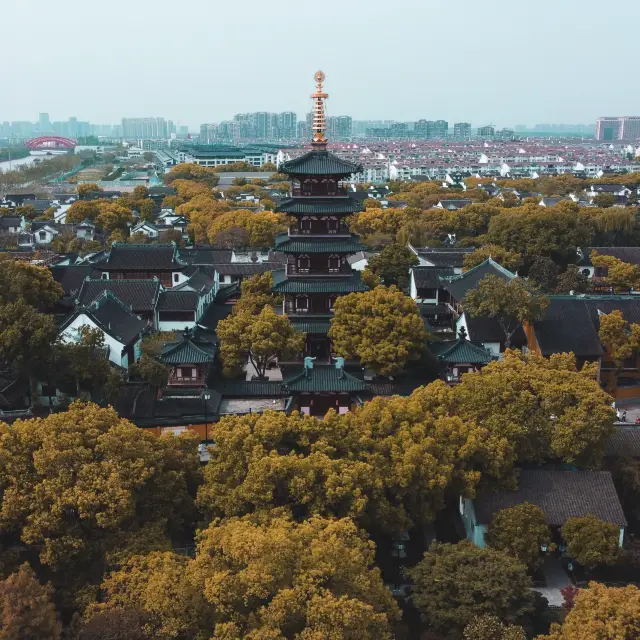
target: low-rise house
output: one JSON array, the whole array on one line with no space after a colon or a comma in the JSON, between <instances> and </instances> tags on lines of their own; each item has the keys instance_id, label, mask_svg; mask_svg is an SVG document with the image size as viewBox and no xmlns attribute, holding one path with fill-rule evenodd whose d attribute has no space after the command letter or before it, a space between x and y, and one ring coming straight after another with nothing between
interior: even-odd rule
<instances>
[{"instance_id":1,"label":"low-rise house","mask_svg":"<svg viewBox=\"0 0 640 640\"><path fill-rule=\"evenodd\" d=\"M471 199L460 199L442 199L437 203L436 208L454 211L461 209L473 203Z\"/></svg>"},{"instance_id":2,"label":"low-rise house","mask_svg":"<svg viewBox=\"0 0 640 640\"><path fill-rule=\"evenodd\" d=\"M0 234L19 234L25 231L26 227L26 223L23 216L12 215L10 216L0 216Z\"/></svg>"},{"instance_id":3,"label":"low-rise house","mask_svg":"<svg viewBox=\"0 0 640 640\"><path fill-rule=\"evenodd\" d=\"M560 541L560 529L569 518L593 515L603 521L613 523L619 527L619 545L622 546L627 522L609 471L568 471L548 469L522 469L519 474L517 491L482 492L474 499L460 497L459 510L463 521L467 539L480 547L485 547L485 533L492 518L498 511L527 502L539 506L544 512L550 527L556 538Z\"/></svg>"},{"instance_id":4,"label":"low-rise house","mask_svg":"<svg viewBox=\"0 0 640 640\"><path fill-rule=\"evenodd\" d=\"M135 315L139 316L151 326L156 327L156 310L160 294L164 289L158 280L108 280L94 277L96 270L92 265L69 267L68 270L91 271L92 277L85 278L81 283L77 295L77 306L86 307L103 295L105 291L110 291L122 302L129 307Z\"/></svg>"},{"instance_id":5,"label":"low-rise house","mask_svg":"<svg viewBox=\"0 0 640 640\"><path fill-rule=\"evenodd\" d=\"M539 206L544 207L552 207L556 206L560 202L572 202L571 198L563 197L542 197L539 203Z\"/></svg>"},{"instance_id":6,"label":"low-rise house","mask_svg":"<svg viewBox=\"0 0 640 640\"><path fill-rule=\"evenodd\" d=\"M263 262L247 263L238 262L226 264L218 264L214 266L215 272L215 280L218 285L225 285L241 283L243 279L282 268L281 263L271 262Z\"/></svg>"},{"instance_id":7,"label":"low-rise house","mask_svg":"<svg viewBox=\"0 0 640 640\"><path fill-rule=\"evenodd\" d=\"M436 358L440 371L440 377L450 385L458 384L463 374L473 371L477 371L493 360L494 356L481 344L470 342L467 338L466 333L462 327L457 339L438 342L429 342L428 347L432 355Z\"/></svg>"},{"instance_id":8,"label":"low-rise house","mask_svg":"<svg viewBox=\"0 0 640 640\"><path fill-rule=\"evenodd\" d=\"M77 341L80 337L83 326L100 330L103 335L105 346L108 351L108 358L113 364L126 370L140 357L140 346L143 332L147 325L146 321L136 315L110 291L104 291L98 298L85 307L80 307L64 322L59 331L60 337L64 342Z\"/></svg>"},{"instance_id":9,"label":"low-rise house","mask_svg":"<svg viewBox=\"0 0 640 640\"><path fill-rule=\"evenodd\" d=\"M463 268L465 255L471 253L476 249L473 247L457 247L417 248L408 243L408 247L418 258L421 266L453 268L455 274L461 274Z\"/></svg>"},{"instance_id":10,"label":"low-rise house","mask_svg":"<svg viewBox=\"0 0 640 640\"><path fill-rule=\"evenodd\" d=\"M160 231L160 229L154 224L146 221L142 221L137 224L131 228L131 234L141 234L150 239L154 240L158 238Z\"/></svg>"},{"instance_id":11,"label":"low-rise house","mask_svg":"<svg viewBox=\"0 0 640 640\"><path fill-rule=\"evenodd\" d=\"M186 329L193 329L204 313L207 304L206 299L197 292L177 289L179 290L166 290L161 292L158 301L156 315L156 325L159 331L180 331Z\"/></svg>"},{"instance_id":12,"label":"low-rise house","mask_svg":"<svg viewBox=\"0 0 640 640\"><path fill-rule=\"evenodd\" d=\"M48 208L52 206L52 200L33 198L35 199L27 199L23 200L22 206L28 206L33 208L38 215L42 215Z\"/></svg>"},{"instance_id":13,"label":"low-rise house","mask_svg":"<svg viewBox=\"0 0 640 640\"><path fill-rule=\"evenodd\" d=\"M165 344L157 358L161 362L169 367L168 386L189 387L206 387L208 376L215 359L217 347L213 341L200 337L198 329L194 331L185 330L179 340Z\"/></svg>"},{"instance_id":14,"label":"low-rise house","mask_svg":"<svg viewBox=\"0 0 640 640\"><path fill-rule=\"evenodd\" d=\"M130 279L139 280L150 280L157 278L165 288L171 288L187 279L182 273L187 264L181 257L175 243L161 245L129 244L113 243L110 250L103 257L97 268L101 270L104 278L111 279L126 280Z\"/></svg>"}]
</instances>

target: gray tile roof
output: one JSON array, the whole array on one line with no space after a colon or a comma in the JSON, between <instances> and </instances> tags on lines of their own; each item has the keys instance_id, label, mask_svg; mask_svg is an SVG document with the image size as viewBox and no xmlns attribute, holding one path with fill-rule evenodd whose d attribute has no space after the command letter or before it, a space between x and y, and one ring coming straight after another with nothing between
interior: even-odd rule
<instances>
[{"instance_id":1,"label":"gray tile roof","mask_svg":"<svg viewBox=\"0 0 640 640\"><path fill-rule=\"evenodd\" d=\"M635 265L640 266L640 247L589 247L583 250L583 257L578 263L579 266L592 266L590 255L593 250L602 255L614 257L624 262Z\"/></svg>"},{"instance_id":2,"label":"gray tile roof","mask_svg":"<svg viewBox=\"0 0 640 640\"><path fill-rule=\"evenodd\" d=\"M147 245L114 243L107 256L105 262L100 265L102 270L123 270L142 271L146 270L171 271L179 271L187 264L178 257L176 247L171 244L167 245L151 244Z\"/></svg>"},{"instance_id":3,"label":"gray tile roof","mask_svg":"<svg viewBox=\"0 0 640 640\"><path fill-rule=\"evenodd\" d=\"M101 272L90 265L58 266L54 265L50 267L54 279L61 284L66 296L78 296L87 278L99 278ZM97 292L94 297L86 303L91 302L98 294ZM126 299L125 302L130 303Z\"/></svg>"},{"instance_id":4,"label":"gray tile roof","mask_svg":"<svg viewBox=\"0 0 640 640\"><path fill-rule=\"evenodd\" d=\"M146 312L153 312L156 307L162 284L157 280L119 280L87 279L83 282L77 297L78 304L87 306L105 291L111 291L124 303L130 306L135 313ZM83 267L73 267L67 269L80 269Z\"/></svg>"},{"instance_id":5,"label":"gray tile roof","mask_svg":"<svg viewBox=\"0 0 640 640\"><path fill-rule=\"evenodd\" d=\"M461 301L469 290L474 289L478 285L481 280L490 275L498 276L508 282L517 276L489 258L488 260L449 281L443 281L442 286L449 291L457 301Z\"/></svg>"},{"instance_id":6,"label":"gray tile roof","mask_svg":"<svg viewBox=\"0 0 640 640\"><path fill-rule=\"evenodd\" d=\"M636 426L618 426L613 434L607 443L605 451L605 456L627 456L636 458L640 457L640 427Z\"/></svg>"},{"instance_id":7,"label":"gray tile roof","mask_svg":"<svg viewBox=\"0 0 640 640\"><path fill-rule=\"evenodd\" d=\"M519 478L519 490L510 492L506 491L481 494L474 501L476 520L479 524L488 524L495 513L499 510L527 502L540 506L546 514L549 524L553 526L561 526L571 517L594 515L602 520L623 526L627 523L609 471L568 471L540 469L541 470L521 470Z\"/></svg>"},{"instance_id":8,"label":"gray tile roof","mask_svg":"<svg viewBox=\"0 0 640 640\"><path fill-rule=\"evenodd\" d=\"M420 266L412 268L415 283L417 288L437 289L440 285L440 277L453 277L455 274L453 267Z\"/></svg>"},{"instance_id":9,"label":"gray tile roof","mask_svg":"<svg viewBox=\"0 0 640 640\"><path fill-rule=\"evenodd\" d=\"M174 291L170 289L160 293L157 307L159 311L196 311L200 297L199 293L191 291Z\"/></svg>"}]
</instances>

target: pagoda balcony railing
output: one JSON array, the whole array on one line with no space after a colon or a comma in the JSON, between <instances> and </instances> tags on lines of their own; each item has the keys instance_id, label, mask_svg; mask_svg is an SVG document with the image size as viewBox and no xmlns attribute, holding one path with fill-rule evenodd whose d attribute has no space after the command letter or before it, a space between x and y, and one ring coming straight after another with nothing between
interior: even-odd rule
<instances>
[{"instance_id":1,"label":"pagoda balcony railing","mask_svg":"<svg viewBox=\"0 0 640 640\"><path fill-rule=\"evenodd\" d=\"M309 189L303 189L299 187L294 187L291 192L293 197L328 197L339 196L344 197L348 195L347 190L342 187L337 187L329 189L325 188Z\"/></svg>"},{"instance_id":2,"label":"pagoda balcony railing","mask_svg":"<svg viewBox=\"0 0 640 640\"><path fill-rule=\"evenodd\" d=\"M333 237L351 237L351 232L347 226L342 226L335 229L301 229L297 227L290 227L288 233L290 237L300 236L309 237L325 237L329 235Z\"/></svg>"},{"instance_id":3,"label":"pagoda balcony railing","mask_svg":"<svg viewBox=\"0 0 640 640\"><path fill-rule=\"evenodd\" d=\"M189 377L175 376L169 376L168 382L168 386L200 386L205 385L204 376Z\"/></svg>"},{"instance_id":4,"label":"pagoda balcony railing","mask_svg":"<svg viewBox=\"0 0 640 640\"><path fill-rule=\"evenodd\" d=\"M326 267L322 269L318 268L301 268L294 265L286 265L286 276L292 276L331 277L351 276L353 272L351 268L342 267L334 268L330 268Z\"/></svg>"},{"instance_id":5,"label":"pagoda balcony railing","mask_svg":"<svg viewBox=\"0 0 640 640\"><path fill-rule=\"evenodd\" d=\"M286 315L298 315L311 316L315 315L320 316L325 316L333 313L333 309L329 307L329 304L325 305L320 308L312 305L311 308L296 308L293 303L286 303L285 306L284 311Z\"/></svg>"}]
</instances>

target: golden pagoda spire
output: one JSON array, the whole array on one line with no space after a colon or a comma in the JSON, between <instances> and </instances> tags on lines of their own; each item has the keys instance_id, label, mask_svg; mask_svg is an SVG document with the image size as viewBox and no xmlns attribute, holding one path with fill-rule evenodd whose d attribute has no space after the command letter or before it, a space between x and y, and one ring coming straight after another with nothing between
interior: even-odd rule
<instances>
[{"instance_id":1,"label":"golden pagoda spire","mask_svg":"<svg viewBox=\"0 0 640 640\"><path fill-rule=\"evenodd\" d=\"M322 71L318 71L314 77L316 84L316 92L310 95L314 101L313 112L312 135L312 148L319 150L325 150L327 146L326 128L325 105L324 101L328 98L328 94L323 92L323 83L326 76Z\"/></svg>"}]
</instances>

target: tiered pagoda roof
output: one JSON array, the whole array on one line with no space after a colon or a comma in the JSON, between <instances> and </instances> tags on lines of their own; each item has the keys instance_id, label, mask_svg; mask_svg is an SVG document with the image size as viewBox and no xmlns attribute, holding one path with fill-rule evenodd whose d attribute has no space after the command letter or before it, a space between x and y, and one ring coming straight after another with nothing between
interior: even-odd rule
<instances>
[{"instance_id":1,"label":"tiered pagoda roof","mask_svg":"<svg viewBox=\"0 0 640 640\"><path fill-rule=\"evenodd\" d=\"M277 235L275 239L275 250L285 253L356 253L359 251L368 251L369 247L359 242L359 236L353 234L349 237L335 237L331 236L313 237L296 236L292 237L285 232Z\"/></svg>"},{"instance_id":2,"label":"tiered pagoda roof","mask_svg":"<svg viewBox=\"0 0 640 640\"><path fill-rule=\"evenodd\" d=\"M358 201L348 196L330 197L325 198L319 197L310 197L295 197L282 201L277 208L277 212L298 215L323 215L350 214L359 212L363 210L362 204Z\"/></svg>"},{"instance_id":3,"label":"tiered pagoda roof","mask_svg":"<svg viewBox=\"0 0 640 640\"><path fill-rule=\"evenodd\" d=\"M326 150L321 150L315 149L299 157L284 163L279 167L279 171L295 177L300 176L323 176L344 177L364 171L362 165L345 160L334 154Z\"/></svg>"}]
</instances>

